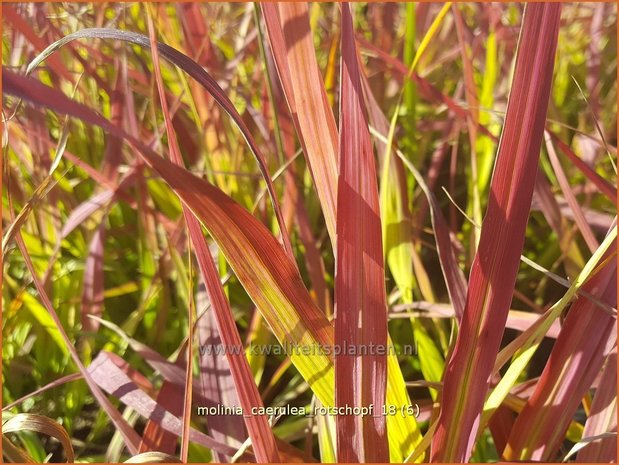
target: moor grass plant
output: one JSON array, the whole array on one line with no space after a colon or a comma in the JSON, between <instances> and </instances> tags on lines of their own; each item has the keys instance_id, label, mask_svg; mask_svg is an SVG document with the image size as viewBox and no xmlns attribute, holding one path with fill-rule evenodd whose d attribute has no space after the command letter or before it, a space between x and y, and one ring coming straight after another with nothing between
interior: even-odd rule
<instances>
[{"instance_id":1,"label":"moor grass plant","mask_svg":"<svg viewBox=\"0 0 619 465\"><path fill-rule=\"evenodd\" d=\"M617 454L617 266L616 258L617 16L616 3L66 3L2 3L3 156L2 161L2 456L7 462L497 462L613 462Z\"/></svg>"}]
</instances>

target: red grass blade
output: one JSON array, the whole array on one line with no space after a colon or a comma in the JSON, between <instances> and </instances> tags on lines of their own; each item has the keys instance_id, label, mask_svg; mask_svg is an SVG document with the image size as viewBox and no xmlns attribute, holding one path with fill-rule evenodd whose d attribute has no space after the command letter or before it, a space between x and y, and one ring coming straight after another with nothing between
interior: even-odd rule
<instances>
[{"instance_id":1,"label":"red grass blade","mask_svg":"<svg viewBox=\"0 0 619 465\"><path fill-rule=\"evenodd\" d=\"M213 50L213 45L208 32L208 23L206 22L199 4L197 3L183 3L176 6L191 57L202 66L217 65L217 58Z\"/></svg>"},{"instance_id":2,"label":"red grass blade","mask_svg":"<svg viewBox=\"0 0 619 465\"><path fill-rule=\"evenodd\" d=\"M390 162L394 164L394 169L398 174L398 181L404 185L404 165L409 169L419 184L427 199L431 210L431 220L441 267L447 288L458 322L460 322L465 303L467 283L463 273L458 264L455 251L450 236L448 227L437 200L423 177L410 161L403 156L398 150L394 150L395 154L390 157ZM363 78L364 91L369 119L378 132L376 136L376 144L384 153L387 141L387 136L389 129L389 123L385 116L382 112L372 93L367 79ZM403 186L401 203L408 211L408 197ZM404 237L411 234L410 228L401 225L397 225ZM410 212L406 213L410 216Z\"/></svg>"},{"instance_id":3,"label":"red grass blade","mask_svg":"<svg viewBox=\"0 0 619 465\"><path fill-rule=\"evenodd\" d=\"M455 318L460 321L461 316L458 316L453 305L435 303L431 303L426 301L417 301L412 304L394 305L390 314L390 318L409 318L413 317L430 318ZM506 327L517 331L524 332L536 324L541 316L535 313L516 310L510 310L506 322ZM560 330L560 326L559 321L554 321L546 333L545 337L557 339ZM410 312L403 311L409 309L413 310Z\"/></svg>"},{"instance_id":4,"label":"red grass blade","mask_svg":"<svg viewBox=\"0 0 619 465\"><path fill-rule=\"evenodd\" d=\"M219 240L220 245L225 243L228 258L238 265L234 272L243 276L244 284L254 299L260 297L259 309L270 308L262 295L260 272L249 261L248 252L254 258L259 257L260 263L270 270L279 270L275 275L263 277L276 281L288 293L288 297L312 336L322 346L327 347L332 339L331 326L322 313L308 301L309 296L296 267L284 252L282 247L257 219L217 188L158 156L156 152L88 108L69 99L61 93L33 79L16 74L3 67L3 89L6 93L43 107L76 117L120 137L138 149L138 154L168 182L184 202L192 207L194 213L208 222L211 231ZM274 332L281 337L284 322L267 318ZM231 230L229 220L238 228ZM219 216L215 212L220 213L224 221L218 221Z\"/></svg>"},{"instance_id":5,"label":"red grass blade","mask_svg":"<svg viewBox=\"0 0 619 465\"><path fill-rule=\"evenodd\" d=\"M184 395L181 411L182 426L181 435L180 460L186 464L188 456L190 421L191 417L193 358L193 341L194 337L193 326L194 312L193 299L190 299L188 320L189 324L188 332ZM182 166L183 162L166 99L164 87L161 75L158 49L151 15L147 13L147 19L152 57L156 83L164 117L170 157L173 163ZM191 243L201 242L205 241L198 226L197 231L192 222L198 222L184 205L183 212L186 222ZM170 441L165 435L162 439ZM191 245L189 249L191 255Z\"/></svg>"},{"instance_id":6,"label":"red grass blade","mask_svg":"<svg viewBox=\"0 0 619 465\"><path fill-rule=\"evenodd\" d=\"M344 2L342 9L340 131L340 150L337 204L337 247L335 291L335 343L341 347L387 346L386 297L382 250L382 239L376 170L363 98L350 6ZM387 462L389 457L386 432L385 419L380 413L385 403L386 369L386 357L374 354L362 356L341 353L335 357L336 407L373 405L375 416L338 415L336 419L337 431L337 454L339 462Z\"/></svg>"},{"instance_id":7,"label":"red grass blade","mask_svg":"<svg viewBox=\"0 0 619 465\"><path fill-rule=\"evenodd\" d=\"M101 170L103 175L116 184L119 176L118 168L122 161L122 140L115 138L111 138L106 146L102 168ZM111 115L110 119L112 123L118 126L122 126L124 114L125 98L124 100L122 77L119 71L116 77L116 82L110 96L110 107ZM119 69L119 59L115 58L115 67Z\"/></svg>"},{"instance_id":8,"label":"red grass blade","mask_svg":"<svg viewBox=\"0 0 619 465\"><path fill-rule=\"evenodd\" d=\"M434 232L439 260L447 288L448 293L454 309L456 320L460 322L465 308L467 283L464 274L459 266L455 250L449 233L449 229L436 198L429 188L420 172L416 169L410 161L403 157L399 157L402 161L412 173L425 195L430 208L432 227Z\"/></svg>"},{"instance_id":9,"label":"red grass blade","mask_svg":"<svg viewBox=\"0 0 619 465\"><path fill-rule=\"evenodd\" d=\"M171 383L180 388L184 388L185 384L185 371L181 365L169 361L159 353L142 343L128 336L116 325L107 320L99 319L100 323L113 331L117 334L154 370L160 374L163 380ZM208 402L209 398L204 397L203 393L195 386L192 386L194 391L193 396L203 402Z\"/></svg>"},{"instance_id":10,"label":"red grass blade","mask_svg":"<svg viewBox=\"0 0 619 465\"><path fill-rule=\"evenodd\" d=\"M461 59L463 66L463 73L464 91L468 108L468 116L466 120L470 145L470 162L469 166L470 174L470 180L468 188L469 192L469 198L472 204L470 209L473 218L476 222L480 222L482 213L481 208L478 175L477 144L477 129L479 126L480 117L479 112L479 98L474 77L471 46L467 39L465 32L466 27L460 9L460 5L454 4L452 8L460 50ZM479 231L475 228L471 237L471 250L475 251L477 242L479 238Z\"/></svg>"},{"instance_id":11,"label":"red grass blade","mask_svg":"<svg viewBox=\"0 0 619 465\"><path fill-rule=\"evenodd\" d=\"M249 413L254 408L262 408L263 404L245 354L241 351L240 353L228 353L227 356L235 386L239 396L240 404L246 414L244 418L258 462L280 462L273 433L265 415L254 415ZM208 293L222 339L225 345L231 347L243 347L241 339L227 299L200 224L189 208L183 204L183 211L189 234L203 279ZM154 28L149 14L149 30L151 34L150 42L157 85L165 121L171 161L179 166L184 165L168 109L159 63L158 46L154 36ZM187 368L187 380L191 382L191 359L193 355L189 349ZM186 408L183 415L184 424L189 425L190 410ZM181 460L186 461L187 448L181 447ZM193 331L189 330L189 348L192 348ZM186 398L191 395L191 386L186 386L185 391ZM194 319L189 317L190 322Z\"/></svg>"},{"instance_id":12,"label":"red grass blade","mask_svg":"<svg viewBox=\"0 0 619 465\"><path fill-rule=\"evenodd\" d=\"M553 461L562 444L565 434L584 395L591 386L611 348L616 344L617 337L616 318L601 309L587 298L580 296L570 309L545 368L533 393L515 423L503 456L507 460L518 460ZM604 302L612 306L617 302L617 266L616 245L605 254L606 265L582 287L587 291L597 296Z\"/></svg>"},{"instance_id":13,"label":"red grass blade","mask_svg":"<svg viewBox=\"0 0 619 465\"><path fill-rule=\"evenodd\" d=\"M603 178L580 158L579 156L574 153L572 149L555 134L550 131L548 131L554 143L556 143L559 148L570 160L587 178L617 206L617 191L616 187L611 185L607 180Z\"/></svg>"},{"instance_id":14,"label":"red grass blade","mask_svg":"<svg viewBox=\"0 0 619 465\"><path fill-rule=\"evenodd\" d=\"M226 347L243 347L229 304L226 298L214 263L204 238L198 245L194 242L196 255L209 296L221 337ZM229 352L227 356L228 361L241 406L245 412L251 412L253 407L262 407L263 403L253 378L250 367L244 352L236 353ZM252 440L252 445L260 462L278 462L279 458L274 436L265 415L252 415L248 413L244 418L247 429ZM187 219L191 217L195 224L190 226L190 234L193 240L198 234L202 234L200 225L193 215L186 215Z\"/></svg>"},{"instance_id":15,"label":"red grass blade","mask_svg":"<svg viewBox=\"0 0 619 465\"><path fill-rule=\"evenodd\" d=\"M64 224L61 233L61 238L63 239L79 226L96 211L100 211L106 204L114 198L115 192L112 190L104 190L94 195L72 210Z\"/></svg>"},{"instance_id":16,"label":"red grass blade","mask_svg":"<svg viewBox=\"0 0 619 465\"><path fill-rule=\"evenodd\" d=\"M479 246L471 270L468 293L460 331L445 374L441 408L436 432L432 442L431 461L436 462L463 462L469 459L476 436L478 424L495 358L499 348L513 293L535 181L552 78L560 15L560 5L555 3L533 3L526 6L519 43L513 82L490 189L490 198L481 231Z\"/></svg>"},{"instance_id":17,"label":"red grass blade","mask_svg":"<svg viewBox=\"0 0 619 465\"><path fill-rule=\"evenodd\" d=\"M260 3L267 28L271 51L274 57L280 81L302 146L313 177L315 186L322 208L331 241L334 248L336 243L337 165L337 129L333 113L328 103L325 88L316 59L312 33L310 28L307 3L302 2L286 2L282 3Z\"/></svg>"},{"instance_id":18,"label":"red grass blade","mask_svg":"<svg viewBox=\"0 0 619 465\"><path fill-rule=\"evenodd\" d=\"M543 212L545 218L549 225L559 237L562 235L563 229L561 218L561 211L557 201L551 189L550 183L545 175L542 171L539 171L536 180L532 209L538 208L537 209Z\"/></svg>"},{"instance_id":19,"label":"red grass blade","mask_svg":"<svg viewBox=\"0 0 619 465\"><path fill-rule=\"evenodd\" d=\"M583 438L597 436L609 432L617 432L617 349L616 346L607 358L605 367L600 376L600 382L595 392L590 413L583 432ZM609 440L592 442L579 452L576 460L581 463L611 463L617 459L617 446L616 437Z\"/></svg>"}]
</instances>

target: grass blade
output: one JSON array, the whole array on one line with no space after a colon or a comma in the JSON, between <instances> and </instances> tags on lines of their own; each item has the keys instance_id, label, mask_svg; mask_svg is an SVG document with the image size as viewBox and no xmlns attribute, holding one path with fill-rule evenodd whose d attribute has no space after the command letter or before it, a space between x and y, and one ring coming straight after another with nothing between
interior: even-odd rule
<instances>
[{"instance_id":1,"label":"grass blade","mask_svg":"<svg viewBox=\"0 0 619 465\"><path fill-rule=\"evenodd\" d=\"M168 454L174 454L176 450L178 441L178 434L167 431L156 422L152 420L148 420L143 433L142 441L140 445L139 452L144 453L152 451L156 451ZM174 415L182 418L183 414L182 406L183 404L183 394L179 387L168 381L164 381L155 399L156 403L160 405Z\"/></svg>"},{"instance_id":2,"label":"grass blade","mask_svg":"<svg viewBox=\"0 0 619 465\"><path fill-rule=\"evenodd\" d=\"M337 166L338 141L336 122L328 102L325 88L316 59L311 27L309 22L308 7L305 2L285 2L281 3L261 3L262 12L268 32L269 42L280 80L293 120L298 135L314 180L314 184L320 201L333 248L336 244Z\"/></svg>"},{"instance_id":3,"label":"grass blade","mask_svg":"<svg viewBox=\"0 0 619 465\"><path fill-rule=\"evenodd\" d=\"M600 382L595 393L591 407L591 411L587 419L583 433L583 437L593 437L608 433L617 431L617 350L616 348L608 355L604 370L600 376ZM616 436L612 440L591 442L578 453L577 460L582 463L610 463L617 458L617 447Z\"/></svg>"},{"instance_id":4,"label":"grass blade","mask_svg":"<svg viewBox=\"0 0 619 465\"><path fill-rule=\"evenodd\" d=\"M556 143L559 148L582 173L610 200L617 206L617 189L582 160L579 156L575 154L573 150L555 134L549 130L548 132L554 143Z\"/></svg>"},{"instance_id":5,"label":"grass blade","mask_svg":"<svg viewBox=\"0 0 619 465\"><path fill-rule=\"evenodd\" d=\"M266 227L239 205L214 186L161 158L151 149L81 104L72 101L55 89L45 86L33 79L15 74L3 67L3 83L5 93L64 114L69 114L91 124L98 126L130 143L145 162L156 170L201 220L218 244L241 282L282 345L293 350L287 354L324 406L334 406L333 327L324 314L313 302L298 273L298 269ZM391 415L387 418L390 434L390 459L398 463L409 455L421 439L415 418L410 415ZM407 393L397 358L393 355L388 357L387 401L390 405L407 406L411 403ZM140 350L154 352L141 344Z\"/></svg>"},{"instance_id":6,"label":"grass blade","mask_svg":"<svg viewBox=\"0 0 619 465\"><path fill-rule=\"evenodd\" d=\"M374 135L379 153L383 153L379 196L382 225L383 248L386 262L402 294L404 304L413 302L413 288L415 284L414 264L416 259L413 241L412 220L407 192L407 186L403 163L403 160L395 156L392 149L382 135L389 132L389 123L375 100L366 78L362 75L365 96L370 123L377 129ZM412 318L411 322L413 330L413 337L419 347L419 351L425 355L420 358L421 369L425 379L432 381L441 381L444 365L444 358L430 337L426 328L419 320ZM430 394L437 395L433 389Z\"/></svg>"},{"instance_id":7,"label":"grass blade","mask_svg":"<svg viewBox=\"0 0 619 465\"><path fill-rule=\"evenodd\" d=\"M449 232L448 226L444 218L438 202L426 183L422 175L400 150L395 149L395 153L407 169L412 173L425 195L430 207L432 226L434 232L439 259L444 278L457 320L461 320L463 311L465 306L467 287L466 279L462 271L459 267L456 255ZM386 136L376 129L371 129L372 133L377 139L386 144L388 140Z\"/></svg>"},{"instance_id":8,"label":"grass blade","mask_svg":"<svg viewBox=\"0 0 619 465\"><path fill-rule=\"evenodd\" d=\"M454 5L452 8L453 12L463 68L463 73L464 91L468 109L466 121L468 128L468 132L470 147L470 165L468 168L470 172L470 183L468 187L468 212L477 224L481 223L482 215L478 171L478 155L476 150L477 136L477 129L479 125L479 98L473 68L471 46L467 39L465 32L466 26L463 19L460 5ZM471 242L471 251L476 250L479 239L479 231L473 227L473 232Z\"/></svg>"},{"instance_id":9,"label":"grass blade","mask_svg":"<svg viewBox=\"0 0 619 465\"><path fill-rule=\"evenodd\" d=\"M430 102L446 105L455 115L464 120L467 118L468 112L452 98L442 92L430 83L427 79L422 77L415 73L410 76L408 67L395 57L391 56L362 37L357 37L358 42L365 48L375 53L391 67L395 71L406 79L411 79L417 84L420 95ZM547 128L550 136L560 149L574 164L613 204L617 205L617 189L610 182L603 178L593 169L588 165L564 142L552 131ZM497 139L486 126L480 124L477 130L492 141Z\"/></svg>"},{"instance_id":10,"label":"grass blade","mask_svg":"<svg viewBox=\"0 0 619 465\"><path fill-rule=\"evenodd\" d=\"M154 451L148 451L135 455L122 463L182 463L178 458L166 453Z\"/></svg>"},{"instance_id":11,"label":"grass blade","mask_svg":"<svg viewBox=\"0 0 619 465\"><path fill-rule=\"evenodd\" d=\"M43 50L45 47L45 42L32 28L28 21L19 14L13 5L3 5L3 16L11 23L13 27L21 32L28 40L36 50ZM58 76L72 82L73 78L71 74L63 63L60 57L52 57L49 63L49 68Z\"/></svg>"},{"instance_id":12,"label":"grass blade","mask_svg":"<svg viewBox=\"0 0 619 465\"><path fill-rule=\"evenodd\" d=\"M36 289L43 305L49 314L60 336L60 338L78 369L81 372L93 395L99 404L106 412L122 436L128 449L133 453L137 452L140 440L139 436L124 419L118 411L101 391L94 380L90 375L80 359L76 349L71 342L53 305L38 275L21 234L18 230L15 237L19 249L23 256L25 264L31 275ZM12 201L9 199L9 205L12 217L13 215L13 208ZM5 83L5 70L3 67L3 80ZM12 221L16 220L13 216Z\"/></svg>"},{"instance_id":13,"label":"grass blade","mask_svg":"<svg viewBox=\"0 0 619 465\"><path fill-rule=\"evenodd\" d=\"M246 290L262 314L280 343L287 349L293 348L288 355L324 406L334 406L333 327L322 311L314 304L298 273L298 269L266 227L242 207L214 186L161 158L151 149L81 104L70 100L61 93L30 78L17 75L3 67L3 86L6 93L63 114L68 114L101 128L131 144L142 158L162 177L208 229ZM421 439L415 418L410 415L388 415L391 460L398 463L408 456ZM408 406L411 402L405 388L404 380L396 356L388 356L387 403L396 406ZM151 350L140 344L141 350Z\"/></svg>"},{"instance_id":14,"label":"grass blade","mask_svg":"<svg viewBox=\"0 0 619 465\"><path fill-rule=\"evenodd\" d=\"M385 289L378 190L374 160L362 90L350 6L345 2L342 7L340 130L340 143L337 206L337 242L335 296L335 343L341 347L387 346L386 294ZM356 415L340 415L336 416L337 436L337 454L339 462L384 462L388 460L388 452L385 419L380 413L385 405L386 355L370 354L366 356L344 353L335 356L336 406L374 407L376 414L360 417Z\"/></svg>"},{"instance_id":15,"label":"grass blade","mask_svg":"<svg viewBox=\"0 0 619 465\"><path fill-rule=\"evenodd\" d=\"M560 15L560 4L528 4L525 11L518 49L513 83L491 183L489 204L482 226L479 245L471 270L467 299L460 331L446 370L437 430L432 442L432 462L468 461L471 454L494 360L498 351L514 288L534 186L541 145L552 78Z\"/></svg>"},{"instance_id":16,"label":"grass blade","mask_svg":"<svg viewBox=\"0 0 619 465\"><path fill-rule=\"evenodd\" d=\"M590 251L593 252L600 246L589 224L586 220L569 183L568 179L560 163L549 135L546 131L545 136L545 143L548 155L556 177L566 200L572 212L576 223Z\"/></svg>"},{"instance_id":17,"label":"grass blade","mask_svg":"<svg viewBox=\"0 0 619 465\"><path fill-rule=\"evenodd\" d=\"M37 463L33 458L29 456L27 452L13 444L8 437L2 434L2 455L7 458L10 462L19 463Z\"/></svg>"},{"instance_id":18,"label":"grass blade","mask_svg":"<svg viewBox=\"0 0 619 465\"><path fill-rule=\"evenodd\" d=\"M213 406L222 405L236 407L240 404L234 385L228 362L223 354L201 354L199 359L201 390L203 398L208 400L207 406ZM244 421L236 416L212 415L207 415L206 418L209 434L218 440L237 448L246 440L248 436ZM197 327L198 339L202 347L210 346L212 347L221 346L222 342L217 329L213 312L207 308L204 315L198 318ZM206 290L200 285L197 303L199 309L204 307L200 303L200 295L207 297ZM215 458L221 462L229 461L230 457L223 456L217 453Z\"/></svg>"},{"instance_id":19,"label":"grass blade","mask_svg":"<svg viewBox=\"0 0 619 465\"><path fill-rule=\"evenodd\" d=\"M494 366L493 375L497 376L505 364L511 360L511 364L499 382L489 395L484 407L480 423L480 429L490 420L490 416L497 410L508 396L510 391L529 362L544 337L551 337L552 326L557 323L560 316L578 293L584 298L583 287L593 275L599 264L615 242L617 233L616 228L612 228L605 240L582 269L580 273L574 280L562 298L558 301L515 339L502 349L497 358ZM555 333L554 338L559 336Z\"/></svg>"}]
</instances>

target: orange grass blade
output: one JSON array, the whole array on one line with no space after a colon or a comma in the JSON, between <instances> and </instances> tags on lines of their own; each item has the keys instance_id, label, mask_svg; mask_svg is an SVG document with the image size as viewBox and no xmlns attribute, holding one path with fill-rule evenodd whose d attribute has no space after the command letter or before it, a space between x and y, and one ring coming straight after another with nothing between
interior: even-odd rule
<instances>
[{"instance_id":1,"label":"orange grass blade","mask_svg":"<svg viewBox=\"0 0 619 465\"><path fill-rule=\"evenodd\" d=\"M139 450L140 453L152 451L157 451L173 455L176 451L178 440L178 434L167 431L153 420L147 420ZM155 399L156 403L160 405L174 415L181 418L183 414L183 393L181 389L169 381L164 381Z\"/></svg>"},{"instance_id":2,"label":"orange grass blade","mask_svg":"<svg viewBox=\"0 0 619 465\"><path fill-rule=\"evenodd\" d=\"M350 6L344 2L342 9L340 120L340 142L337 215L337 244L335 290L335 343L343 348L343 352L335 355L336 407L374 407L373 415L340 415L336 416L337 436L337 456L339 462L385 462L389 459L385 420L381 413L385 403L386 371L386 355L371 354L362 356L346 353L346 347L360 348L373 345L385 347L387 343L386 295L377 178L361 84Z\"/></svg>"},{"instance_id":3,"label":"orange grass blade","mask_svg":"<svg viewBox=\"0 0 619 465\"><path fill-rule=\"evenodd\" d=\"M472 266L466 303L461 326L452 355L446 369L438 425L432 441L431 461L436 462L463 462L470 458L495 358L498 352L514 289L534 187L552 79L560 16L560 3L531 3L526 6L520 35L513 82L491 184L488 207L481 229L479 247Z\"/></svg>"},{"instance_id":4,"label":"orange grass blade","mask_svg":"<svg viewBox=\"0 0 619 465\"><path fill-rule=\"evenodd\" d=\"M313 177L315 186L322 208L331 241L334 248L336 244L337 164L338 143L336 122L328 102L324 85L316 59L312 31L310 26L307 3L302 2L286 2L282 3L260 3L267 29L271 51L273 55L281 84L302 146Z\"/></svg>"}]
</instances>

